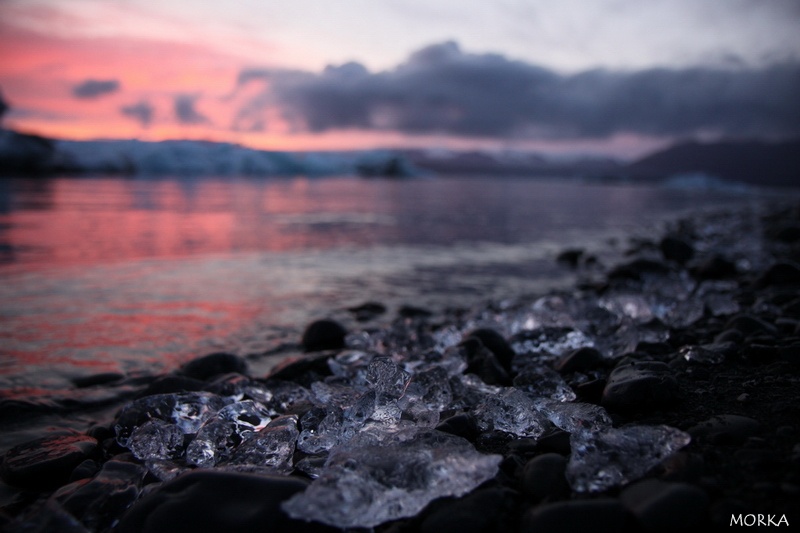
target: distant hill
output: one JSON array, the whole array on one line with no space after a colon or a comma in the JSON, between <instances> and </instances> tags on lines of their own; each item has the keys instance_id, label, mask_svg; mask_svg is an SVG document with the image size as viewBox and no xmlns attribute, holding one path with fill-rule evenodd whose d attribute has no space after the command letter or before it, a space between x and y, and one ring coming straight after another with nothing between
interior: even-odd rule
<instances>
[{"instance_id":1,"label":"distant hill","mask_svg":"<svg viewBox=\"0 0 800 533\"><path fill-rule=\"evenodd\" d=\"M684 142L645 157L624 167L623 172L631 179L662 179L681 174L700 173L726 180L762 186L800 186L800 139L773 143L759 141L729 141L709 143L692 142Z\"/></svg>"}]
</instances>

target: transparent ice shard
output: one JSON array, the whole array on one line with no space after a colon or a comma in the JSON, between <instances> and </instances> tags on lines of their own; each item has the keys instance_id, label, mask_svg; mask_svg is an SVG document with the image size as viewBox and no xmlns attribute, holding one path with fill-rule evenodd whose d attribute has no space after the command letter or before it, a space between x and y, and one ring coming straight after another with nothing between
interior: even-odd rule
<instances>
[{"instance_id":1,"label":"transparent ice shard","mask_svg":"<svg viewBox=\"0 0 800 533\"><path fill-rule=\"evenodd\" d=\"M353 404L364 391L357 388L345 378L328 377L325 381L318 381L311 384L311 389L315 404L323 407L332 406L343 408Z\"/></svg>"},{"instance_id":2,"label":"transparent ice shard","mask_svg":"<svg viewBox=\"0 0 800 533\"><path fill-rule=\"evenodd\" d=\"M689 362L705 364L713 364L713 365L722 363L726 358L724 351L707 346L690 345L682 347L679 352L679 355Z\"/></svg>"},{"instance_id":3,"label":"transparent ice shard","mask_svg":"<svg viewBox=\"0 0 800 533\"><path fill-rule=\"evenodd\" d=\"M453 400L453 395L449 380L448 372L443 368L437 366L416 372L411 379L401 400L401 405L420 404L427 409L439 411L443 410L449 406Z\"/></svg>"},{"instance_id":4,"label":"transparent ice shard","mask_svg":"<svg viewBox=\"0 0 800 533\"><path fill-rule=\"evenodd\" d=\"M299 433L297 426L297 416L290 415L277 418L270 422L266 427L254 434L236 449L229 460L223 463L224 466L242 471L287 474L293 470L292 458Z\"/></svg>"},{"instance_id":5,"label":"transparent ice shard","mask_svg":"<svg viewBox=\"0 0 800 533\"><path fill-rule=\"evenodd\" d=\"M439 351L443 351L450 347L457 345L462 339L462 332L458 327L454 325L443 327L434 332L433 337L435 343L434 350Z\"/></svg>"},{"instance_id":6,"label":"transparent ice shard","mask_svg":"<svg viewBox=\"0 0 800 533\"><path fill-rule=\"evenodd\" d=\"M564 355L582 347L594 347L594 341L581 331L570 328L558 327L547 327L521 333L512 338L511 345L516 354L512 362L512 368L517 371L532 364L544 364L552 362Z\"/></svg>"},{"instance_id":7,"label":"transparent ice shard","mask_svg":"<svg viewBox=\"0 0 800 533\"><path fill-rule=\"evenodd\" d=\"M325 468L305 491L294 496L282 504L283 509L293 518L324 523L339 528L373 527L388 521L415 515L434 499L449 496L460 496L467 493L496 474L501 457L497 455L483 455L478 452L463 438L429 429L406 428L383 436L365 434L349 444L336 449L331 455Z\"/></svg>"},{"instance_id":8,"label":"transparent ice shard","mask_svg":"<svg viewBox=\"0 0 800 533\"><path fill-rule=\"evenodd\" d=\"M271 399L264 404L270 411L273 416L283 415L298 406L312 403L313 397L311 391L300 385L289 381L275 380L269 380L264 384L271 394Z\"/></svg>"},{"instance_id":9,"label":"transparent ice shard","mask_svg":"<svg viewBox=\"0 0 800 533\"><path fill-rule=\"evenodd\" d=\"M567 382L554 370L544 367L530 367L522 371L514 378L513 383L516 388L524 392L533 398L541 398L550 399L562 402L574 401L576 395Z\"/></svg>"},{"instance_id":10,"label":"transparent ice shard","mask_svg":"<svg viewBox=\"0 0 800 533\"><path fill-rule=\"evenodd\" d=\"M338 444L342 437L343 415L341 408L334 406L327 408L315 407L308 411L300 420L301 429L296 446L302 451L311 455L326 452Z\"/></svg>"},{"instance_id":11,"label":"transparent ice shard","mask_svg":"<svg viewBox=\"0 0 800 533\"><path fill-rule=\"evenodd\" d=\"M356 377L359 373L363 373L369 363L375 355L373 353L363 350L348 350L340 353L333 357L328 359L328 366L334 376L351 379Z\"/></svg>"},{"instance_id":12,"label":"transparent ice shard","mask_svg":"<svg viewBox=\"0 0 800 533\"><path fill-rule=\"evenodd\" d=\"M637 294L616 294L599 300L599 305L619 317L632 320L637 323L646 323L654 318L654 314L650 304L644 296Z\"/></svg>"},{"instance_id":13,"label":"transparent ice shard","mask_svg":"<svg viewBox=\"0 0 800 533\"><path fill-rule=\"evenodd\" d=\"M230 456L236 446L267 425L271 419L269 412L264 406L251 400L247 400L231 404L221 409L214 417L210 419L201 427L193 441L187 446L186 461L190 464L203 467L212 466Z\"/></svg>"},{"instance_id":14,"label":"transparent ice shard","mask_svg":"<svg viewBox=\"0 0 800 533\"><path fill-rule=\"evenodd\" d=\"M665 303L659 310L659 318L667 325L674 328L683 328L687 327L701 319L705 312L705 307L702 301L695 299L689 299L675 302Z\"/></svg>"},{"instance_id":15,"label":"transparent ice shard","mask_svg":"<svg viewBox=\"0 0 800 533\"><path fill-rule=\"evenodd\" d=\"M612 427L612 422L606 410L600 406L586 403L575 403L552 401L536 402L540 412L559 428L570 433L585 432L596 432Z\"/></svg>"},{"instance_id":16,"label":"transparent ice shard","mask_svg":"<svg viewBox=\"0 0 800 533\"><path fill-rule=\"evenodd\" d=\"M578 492L598 492L633 481L645 475L648 471L670 455L688 444L691 440L688 434L670 426L629 426L617 429L611 428L596 432L574 432L570 439L572 451L566 472L566 477L572 489Z\"/></svg>"},{"instance_id":17,"label":"transparent ice shard","mask_svg":"<svg viewBox=\"0 0 800 533\"><path fill-rule=\"evenodd\" d=\"M522 437L529 437L538 438L543 434L549 425L549 421L539 412L534 401L522 391L512 388L506 388L499 394L486 396L473 412L479 428L483 431L497 430L513 434Z\"/></svg>"},{"instance_id":18,"label":"transparent ice shard","mask_svg":"<svg viewBox=\"0 0 800 533\"><path fill-rule=\"evenodd\" d=\"M128 447L128 441L133 431L139 426L152 419L156 419L176 425L185 434L195 434L205 421L212 417L218 410L231 402L231 400L208 392L190 392L188 393L151 395L134 401L128 404L123 408L114 425L117 442L124 447Z\"/></svg>"},{"instance_id":19,"label":"transparent ice shard","mask_svg":"<svg viewBox=\"0 0 800 533\"><path fill-rule=\"evenodd\" d=\"M134 429L128 441L128 447L136 458L144 461L150 459L169 459L179 457L183 452L184 434L178 426L158 419L153 419Z\"/></svg>"},{"instance_id":20,"label":"transparent ice shard","mask_svg":"<svg viewBox=\"0 0 800 533\"><path fill-rule=\"evenodd\" d=\"M390 358L385 356L376 356L370 362L367 367L366 374L366 379L369 385L378 392L394 398L399 398L404 392L410 378L409 373L404 370Z\"/></svg>"}]
</instances>

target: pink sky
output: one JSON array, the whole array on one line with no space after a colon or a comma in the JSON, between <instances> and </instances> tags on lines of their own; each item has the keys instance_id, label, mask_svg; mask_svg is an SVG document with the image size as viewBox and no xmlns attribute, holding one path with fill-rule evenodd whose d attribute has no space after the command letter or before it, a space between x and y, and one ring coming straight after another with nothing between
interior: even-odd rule
<instances>
[{"instance_id":1,"label":"pink sky","mask_svg":"<svg viewBox=\"0 0 800 533\"><path fill-rule=\"evenodd\" d=\"M30 0L10 0L0 4L0 89L10 108L3 126L65 139L128 138L151 140L186 138L238 143L258 148L282 150L375 148L379 147L526 148L559 151L604 151L623 156L639 155L671 140L658 132L615 130L602 135L511 135L442 129L375 127L344 123L312 128L293 118L283 101L271 101L269 77L245 83L236 82L243 71L278 68L288 80L288 72L321 73L326 65L358 61L378 80L383 73L399 73L416 51L445 40L457 39L463 52L456 60L484 60L487 54L500 54L508 67L520 61L564 75L599 68L623 72L656 67L681 68L704 64L719 66L734 57L737 65L752 66L798 60L800 43L780 21L786 17L778 8L750 9L751 19L747 32L737 25L745 8L710 14L711 2L657 2L645 12L633 2L614 2L616 23L612 28L591 9L576 19L574 6L547 8L539 0L501 2L496 10L462 9L449 0L431 3L411 1L388 8L356 1L337 11L315 0L301 0L295 8L280 9L246 1L229 8L225 2L185 2L155 3L143 0L121 2ZM671 18L684 24L682 34L666 29L646 33L645 22ZM115 86L88 97L76 97L76 89L89 82L114 82ZM242 111L258 103L258 124L241 125ZM702 34L705 15L715 15L716 32ZM514 27L527 15L535 32L525 33L525 27ZM754 27L774 23L768 36ZM790 10L792 3L775 2Z\"/></svg>"}]
</instances>

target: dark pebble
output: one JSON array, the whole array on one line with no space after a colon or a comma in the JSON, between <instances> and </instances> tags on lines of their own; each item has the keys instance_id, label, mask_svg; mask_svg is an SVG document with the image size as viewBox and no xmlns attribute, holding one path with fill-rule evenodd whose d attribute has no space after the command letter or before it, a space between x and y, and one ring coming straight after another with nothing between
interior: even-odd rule
<instances>
[{"instance_id":1,"label":"dark pebble","mask_svg":"<svg viewBox=\"0 0 800 533\"><path fill-rule=\"evenodd\" d=\"M646 531L655 533L696 530L707 526L709 499L707 494L701 488L685 483L672 483L651 479L647 479L626 487L620 495L620 501L637 519Z\"/></svg>"},{"instance_id":2,"label":"dark pebble","mask_svg":"<svg viewBox=\"0 0 800 533\"><path fill-rule=\"evenodd\" d=\"M73 470L86 459L96 448L98 444L97 440L89 436L72 434L39 438L19 445L12 448L5 454L0 470L0 477L10 485L33 489L45 489L57 487L67 482Z\"/></svg>"},{"instance_id":3,"label":"dark pebble","mask_svg":"<svg viewBox=\"0 0 800 533\"><path fill-rule=\"evenodd\" d=\"M84 388L99 385L104 385L122 380L125 376L123 374L112 372L103 373L73 378L72 383L78 388Z\"/></svg>"},{"instance_id":4,"label":"dark pebble","mask_svg":"<svg viewBox=\"0 0 800 533\"><path fill-rule=\"evenodd\" d=\"M440 422L436 429L440 431L462 437L470 441L474 441L481 433L474 418L468 414L459 414L450 417Z\"/></svg>"},{"instance_id":5,"label":"dark pebble","mask_svg":"<svg viewBox=\"0 0 800 533\"><path fill-rule=\"evenodd\" d=\"M566 480L565 475L567 460L564 456L556 453L546 453L529 460L524 467L522 477L522 490L530 502L537 503L544 501L557 501L570 495L570 488Z\"/></svg>"},{"instance_id":6,"label":"dark pebble","mask_svg":"<svg viewBox=\"0 0 800 533\"><path fill-rule=\"evenodd\" d=\"M365 322L376 318L386 313L387 309L383 304L376 302L367 302L360 305L348 308L347 310L352 313L356 320L360 322Z\"/></svg>"},{"instance_id":7,"label":"dark pebble","mask_svg":"<svg viewBox=\"0 0 800 533\"><path fill-rule=\"evenodd\" d=\"M749 437L755 434L760 430L761 424L754 419L742 416L729 414L720 415L714 416L688 429L688 433L695 439L706 441L715 444L734 444L743 442Z\"/></svg>"},{"instance_id":8,"label":"dark pebble","mask_svg":"<svg viewBox=\"0 0 800 533\"><path fill-rule=\"evenodd\" d=\"M322 319L313 322L307 326L302 336L301 343L305 352L340 349L345 347L345 338L347 334L347 330L339 323L330 319Z\"/></svg>"},{"instance_id":9,"label":"dark pebble","mask_svg":"<svg viewBox=\"0 0 800 533\"><path fill-rule=\"evenodd\" d=\"M247 365L244 359L236 355L227 353L213 353L190 361L182 366L177 372L181 375L200 380L205 380L221 374L235 373L244 374L247 372Z\"/></svg>"},{"instance_id":10,"label":"dark pebble","mask_svg":"<svg viewBox=\"0 0 800 533\"><path fill-rule=\"evenodd\" d=\"M567 457L571 452L570 435L568 432L558 429L544 434L538 441L537 448L541 453L556 453Z\"/></svg>"},{"instance_id":11,"label":"dark pebble","mask_svg":"<svg viewBox=\"0 0 800 533\"><path fill-rule=\"evenodd\" d=\"M744 334L736 328L732 328L730 329L726 329L714 337L714 343L719 344L730 342L733 343L741 343L744 339Z\"/></svg>"},{"instance_id":12,"label":"dark pebble","mask_svg":"<svg viewBox=\"0 0 800 533\"><path fill-rule=\"evenodd\" d=\"M493 531L509 531L515 520L520 499L518 493L504 487L492 487L476 490L464 497L444 502L436 506L432 512L423 519L419 531L423 533L483 533Z\"/></svg>"},{"instance_id":13,"label":"dark pebble","mask_svg":"<svg viewBox=\"0 0 800 533\"><path fill-rule=\"evenodd\" d=\"M730 319L725 325L725 329L735 329L741 332L746 336L750 336L754 334L760 334L762 333L773 334L777 333L777 329L772 325L754 316L743 314Z\"/></svg>"},{"instance_id":14,"label":"dark pebble","mask_svg":"<svg viewBox=\"0 0 800 533\"><path fill-rule=\"evenodd\" d=\"M204 390L207 384L203 381L185 376L179 376L167 375L159 378L152 382L139 396L141 397L159 394L171 394L175 393L200 391Z\"/></svg>"},{"instance_id":15,"label":"dark pebble","mask_svg":"<svg viewBox=\"0 0 800 533\"><path fill-rule=\"evenodd\" d=\"M626 364L615 368L609 376L607 384L603 392L602 405L612 409L631 412L671 406L677 399L678 387L677 382L670 369L666 364L654 361L644 361Z\"/></svg>"},{"instance_id":16,"label":"dark pebble","mask_svg":"<svg viewBox=\"0 0 800 533\"><path fill-rule=\"evenodd\" d=\"M520 531L559 533L589 532L596 533L618 533L626 529L626 525L631 519L629 514L618 500L609 498L600 499L565 501L540 505L532 509L523 515Z\"/></svg>"},{"instance_id":17,"label":"dark pebble","mask_svg":"<svg viewBox=\"0 0 800 533\"><path fill-rule=\"evenodd\" d=\"M70 475L69 482L73 482L79 480L91 478L100 470L100 465L95 461L91 459L86 459L75 468Z\"/></svg>"},{"instance_id":18,"label":"dark pebble","mask_svg":"<svg viewBox=\"0 0 800 533\"><path fill-rule=\"evenodd\" d=\"M624 264L616 266L609 272L607 276L609 280L640 280L649 275L663 275L670 272L670 268L662 262L650 259L639 258Z\"/></svg>"},{"instance_id":19,"label":"dark pebble","mask_svg":"<svg viewBox=\"0 0 800 533\"><path fill-rule=\"evenodd\" d=\"M434 314L430 310L414 306L408 305L402 305L398 311L398 315L402 318L429 318Z\"/></svg>"},{"instance_id":20,"label":"dark pebble","mask_svg":"<svg viewBox=\"0 0 800 533\"><path fill-rule=\"evenodd\" d=\"M666 260L673 261L682 265L685 264L693 258L695 252L694 247L683 239L673 236L666 236L659 242L659 247L662 254Z\"/></svg>"},{"instance_id":21,"label":"dark pebble","mask_svg":"<svg viewBox=\"0 0 800 533\"><path fill-rule=\"evenodd\" d=\"M115 530L119 533L173 533L177 531L190 531L194 533L229 532L242 533L316 531L338 531L323 525L292 519L280 509L281 503L296 493L305 490L308 483L298 478L256 475L240 473L204 470L195 470L179 477L139 500L124 516Z\"/></svg>"},{"instance_id":22,"label":"dark pebble","mask_svg":"<svg viewBox=\"0 0 800 533\"><path fill-rule=\"evenodd\" d=\"M597 349L589 347L581 347L565 355L556 362L554 366L555 370L561 373L583 372L603 366L604 362L603 356Z\"/></svg>"},{"instance_id":23,"label":"dark pebble","mask_svg":"<svg viewBox=\"0 0 800 533\"><path fill-rule=\"evenodd\" d=\"M507 386L511 385L511 379L505 369L497 359L492 351L486 348L478 338L472 337L462 341L461 346L466 357L467 361L467 368L465 372L477 375L486 383L492 385L500 385Z\"/></svg>"},{"instance_id":24,"label":"dark pebble","mask_svg":"<svg viewBox=\"0 0 800 533\"><path fill-rule=\"evenodd\" d=\"M737 276L738 270L735 264L731 261L720 255L715 255L702 262L693 269L694 276L701 280L716 279L725 279Z\"/></svg>"},{"instance_id":25,"label":"dark pebble","mask_svg":"<svg viewBox=\"0 0 800 533\"><path fill-rule=\"evenodd\" d=\"M575 269L578 265L581 258L585 253L583 249L567 249L558 254L557 259L556 257L557 262L568 266Z\"/></svg>"},{"instance_id":26,"label":"dark pebble","mask_svg":"<svg viewBox=\"0 0 800 533\"><path fill-rule=\"evenodd\" d=\"M498 332L489 328L479 328L468 333L464 339L473 338L477 338L486 348L492 352L506 371L511 374L511 362L515 355L514 350L503 336Z\"/></svg>"},{"instance_id":27,"label":"dark pebble","mask_svg":"<svg viewBox=\"0 0 800 533\"><path fill-rule=\"evenodd\" d=\"M775 264L770 267L760 276L756 282L757 287L764 287L788 285L792 285L800 283L800 267L792 263L781 262Z\"/></svg>"},{"instance_id":28,"label":"dark pebble","mask_svg":"<svg viewBox=\"0 0 800 533\"><path fill-rule=\"evenodd\" d=\"M699 481L705 473L705 461L701 455L683 451L679 451L666 458L660 465L662 471L658 477L664 481L683 482L695 483Z\"/></svg>"},{"instance_id":29,"label":"dark pebble","mask_svg":"<svg viewBox=\"0 0 800 533\"><path fill-rule=\"evenodd\" d=\"M324 377L332 375L328 362L330 355L325 354L317 356L310 356L294 359L290 359L276 366L269 374L269 378L295 382L304 386L310 387L312 381L321 381Z\"/></svg>"}]
</instances>

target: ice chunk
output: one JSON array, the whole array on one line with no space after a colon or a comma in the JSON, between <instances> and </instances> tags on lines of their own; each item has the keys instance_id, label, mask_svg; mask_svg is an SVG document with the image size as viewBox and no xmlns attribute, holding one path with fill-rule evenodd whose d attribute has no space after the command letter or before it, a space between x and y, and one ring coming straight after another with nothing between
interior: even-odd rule
<instances>
[{"instance_id":1,"label":"ice chunk","mask_svg":"<svg viewBox=\"0 0 800 533\"><path fill-rule=\"evenodd\" d=\"M300 419L301 431L298 438L298 449L309 454L315 454L326 452L339 443L342 435L343 413L339 407L333 406L326 409L318 407L312 408Z\"/></svg>"},{"instance_id":2,"label":"ice chunk","mask_svg":"<svg viewBox=\"0 0 800 533\"><path fill-rule=\"evenodd\" d=\"M691 346L685 346L680 349L679 353L686 361L695 363L708 364L721 364L725 359L725 352L720 349L712 349L713 345L703 346L689 345Z\"/></svg>"},{"instance_id":3,"label":"ice chunk","mask_svg":"<svg viewBox=\"0 0 800 533\"><path fill-rule=\"evenodd\" d=\"M156 459L167 459L179 457L183 451L184 434L178 426L158 419L153 419L134 429L128 441L128 447L136 458L141 460Z\"/></svg>"},{"instance_id":4,"label":"ice chunk","mask_svg":"<svg viewBox=\"0 0 800 533\"><path fill-rule=\"evenodd\" d=\"M398 366L391 358L384 356L375 356L367 366L366 377L368 384L378 392L394 398L399 398L404 392L410 378L410 374Z\"/></svg>"},{"instance_id":5,"label":"ice chunk","mask_svg":"<svg viewBox=\"0 0 800 533\"><path fill-rule=\"evenodd\" d=\"M654 318L654 314L650 304L644 296L637 294L617 294L600 300L599 305L616 315L622 318L630 319L638 323L646 323Z\"/></svg>"},{"instance_id":6,"label":"ice chunk","mask_svg":"<svg viewBox=\"0 0 800 533\"><path fill-rule=\"evenodd\" d=\"M187 448L186 459L188 463L203 467L212 466L220 461L228 458L236 446L256 432L265 427L271 420L270 414L264 406L251 400L230 404L222 409L202 426L194 439Z\"/></svg>"},{"instance_id":7,"label":"ice chunk","mask_svg":"<svg viewBox=\"0 0 800 533\"><path fill-rule=\"evenodd\" d=\"M460 496L467 493L496 474L501 457L497 455L483 455L478 452L463 438L430 429L406 428L380 436L365 434L350 444L338 448L333 452L320 476L302 493L297 494L282 504L283 509L293 518L324 523L339 528L373 527L388 521L415 515L434 499L449 496Z\"/></svg>"},{"instance_id":8,"label":"ice chunk","mask_svg":"<svg viewBox=\"0 0 800 533\"><path fill-rule=\"evenodd\" d=\"M294 408L301 405L307 404L312 402L313 398L312 392L300 385L292 382L279 380L269 380L265 384L271 394L271 399L263 404L268 408L273 416L285 414Z\"/></svg>"},{"instance_id":9,"label":"ice chunk","mask_svg":"<svg viewBox=\"0 0 800 533\"><path fill-rule=\"evenodd\" d=\"M447 371L441 367L433 367L423 370L421 370L414 374L409 383L401 402L404 406L413 403L421 403L426 409L440 411L445 409L452 403L453 395L450 385Z\"/></svg>"},{"instance_id":10,"label":"ice chunk","mask_svg":"<svg viewBox=\"0 0 800 533\"><path fill-rule=\"evenodd\" d=\"M522 371L514 378L513 383L515 387L524 392L533 398L543 398L550 399L562 402L572 401L576 398L576 394L562 377L555 371L545 367L531 367Z\"/></svg>"},{"instance_id":11,"label":"ice chunk","mask_svg":"<svg viewBox=\"0 0 800 533\"><path fill-rule=\"evenodd\" d=\"M664 459L690 442L690 436L686 433L670 426L629 426L617 429L611 428L596 432L576 432L571 435L571 454L566 473L569 484L576 492L598 492L633 481L643 476Z\"/></svg>"},{"instance_id":12,"label":"ice chunk","mask_svg":"<svg viewBox=\"0 0 800 533\"><path fill-rule=\"evenodd\" d=\"M293 470L292 459L299 433L297 426L297 416L290 415L277 418L272 421L264 428L242 443L234 452L229 460L223 465L241 471L287 474Z\"/></svg>"},{"instance_id":13,"label":"ice chunk","mask_svg":"<svg viewBox=\"0 0 800 533\"><path fill-rule=\"evenodd\" d=\"M374 354L363 350L350 350L342 352L327 360L327 364L334 376L345 378L354 378L361 371L365 370L367 366L374 356Z\"/></svg>"},{"instance_id":14,"label":"ice chunk","mask_svg":"<svg viewBox=\"0 0 800 533\"><path fill-rule=\"evenodd\" d=\"M534 401L522 391L512 388L507 388L499 394L488 396L479 404L474 413L478 426L483 431L497 430L523 437L530 437L537 438L543 434L549 424L548 420L539 412Z\"/></svg>"},{"instance_id":15,"label":"ice chunk","mask_svg":"<svg viewBox=\"0 0 800 533\"><path fill-rule=\"evenodd\" d=\"M520 333L511 339L511 345L516 354L512 362L512 368L516 371L530 364L540 364L552 362L562 356L579 348L595 346L593 340L582 332L571 328L557 327L548 327Z\"/></svg>"},{"instance_id":16,"label":"ice chunk","mask_svg":"<svg viewBox=\"0 0 800 533\"><path fill-rule=\"evenodd\" d=\"M548 401L537 403L540 412L544 415L556 426L570 433L583 432L597 432L611 427L612 422L606 410L600 406L586 403L573 403Z\"/></svg>"},{"instance_id":17,"label":"ice chunk","mask_svg":"<svg viewBox=\"0 0 800 533\"><path fill-rule=\"evenodd\" d=\"M141 398L130 403L123 408L114 425L117 441L122 447L127 447L130 436L137 427L152 419L156 419L176 425L185 434L195 434L202 425L220 409L231 402L231 400L211 393L203 392L189 392L190 393L152 395Z\"/></svg>"},{"instance_id":18,"label":"ice chunk","mask_svg":"<svg viewBox=\"0 0 800 533\"><path fill-rule=\"evenodd\" d=\"M353 404L364 391L354 386L344 378L330 377L323 381L318 381L311 384L311 390L314 396L315 403L320 406L336 406L341 408L345 408Z\"/></svg>"},{"instance_id":19,"label":"ice chunk","mask_svg":"<svg viewBox=\"0 0 800 533\"><path fill-rule=\"evenodd\" d=\"M705 312L705 307L702 301L695 299L689 299L676 302L666 303L661 307L659 307L658 314L659 318L666 324L674 328L683 328L687 327L701 319Z\"/></svg>"}]
</instances>

